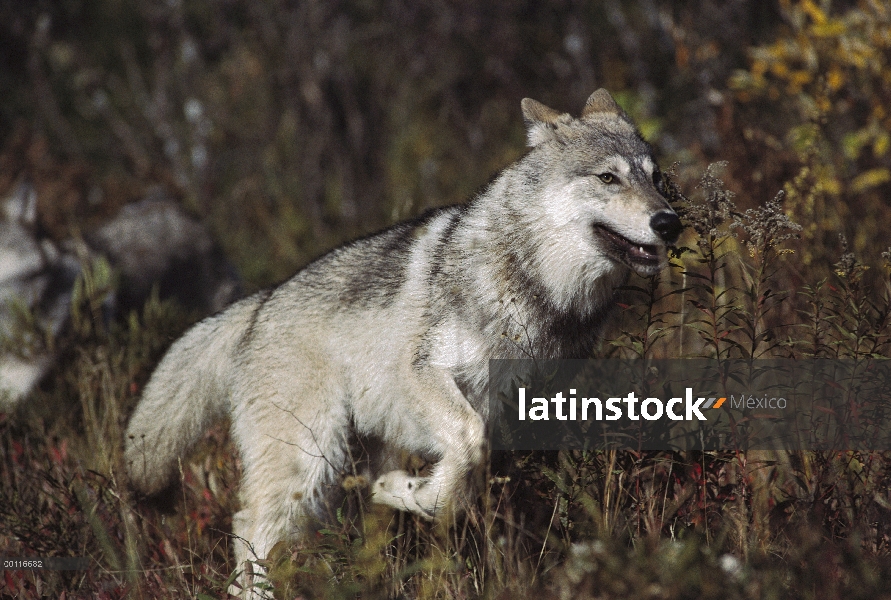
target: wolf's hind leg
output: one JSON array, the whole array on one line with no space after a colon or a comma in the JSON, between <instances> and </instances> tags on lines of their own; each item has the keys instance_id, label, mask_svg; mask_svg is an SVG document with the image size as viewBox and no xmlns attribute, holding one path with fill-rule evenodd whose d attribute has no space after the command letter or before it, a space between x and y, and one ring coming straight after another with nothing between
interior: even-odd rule
<instances>
[{"instance_id":1,"label":"wolf's hind leg","mask_svg":"<svg viewBox=\"0 0 891 600\"><path fill-rule=\"evenodd\" d=\"M259 420L252 423L253 431L262 431L251 436L249 447L242 449L244 472L240 492L243 508L233 518L237 568L246 572L240 581L244 589L240 592L243 598L264 598L263 591L256 586L265 582L265 571L254 562L259 559L266 559L275 544L280 541L300 541L321 517L328 486L333 483L345 461L348 423L331 411L301 420L286 411L271 411L264 415L264 419L278 419L277 427Z\"/></svg>"},{"instance_id":2,"label":"wolf's hind leg","mask_svg":"<svg viewBox=\"0 0 891 600\"><path fill-rule=\"evenodd\" d=\"M312 457L297 461L291 455L289 460L276 459L265 464L269 468L253 477L244 479L241 492L244 508L233 517L233 529L237 569L245 571L240 581L244 590L240 592L244 598L265 598L259 588L266 581L265 570L256 564L257 560L266 559L275 544L280 541L300 542L317 523L316 519L321 516L326 486L333 481L333 471L324 459Z\"/></svg>"}]
</instances>

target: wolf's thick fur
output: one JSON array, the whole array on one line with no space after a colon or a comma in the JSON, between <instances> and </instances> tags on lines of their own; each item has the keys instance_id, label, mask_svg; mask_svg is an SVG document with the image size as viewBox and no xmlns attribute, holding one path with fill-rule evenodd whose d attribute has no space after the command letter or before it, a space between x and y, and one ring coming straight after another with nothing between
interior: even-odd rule
<instances>
[{"instance_id":1,"label":"wolf's thick fur","mask_svg":"<svg viewBox=\"0 0 891 600\"><path fill-rule=\"evenodd\" d=\"M440 515L461 488L468 471L482 460L487 412L487 378L489 358L566 358L587 356L612 306L614 293L632 270L651 275L664 266L665 244L676 239L681 224L663 196L662 181L650 148L605 89L596 91L577 120L527 98L522 104L531 150L468 204L441 209L332 251L277 288L257 294L196 325L171 347L149 382L127 430L126 458L132 482L145 493L160 490L173 476L178 459L216 416L228 415L243 462L242 509L234 518L234 531L262 558L278 539L299 537L307 521L325 501L325 490L346 467L349 428L411 452L433 457L437 461L429 477L413 477L399 470L383 474L373 485L373 500L430 518ZM251 556L247 545L235 550L240 563Z\"/></svg>"}]
</instances>

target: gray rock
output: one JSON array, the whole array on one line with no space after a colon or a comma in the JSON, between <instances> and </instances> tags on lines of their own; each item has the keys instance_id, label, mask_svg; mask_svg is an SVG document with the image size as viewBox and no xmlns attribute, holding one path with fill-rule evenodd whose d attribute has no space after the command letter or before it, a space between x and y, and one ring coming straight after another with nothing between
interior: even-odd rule
<instances>
[{"instance_id":1,"label":"gray rock","mask_svg":"<svg viewBox=\"0 0 891 600\"><path fill-rule=\"evenodd\" d=\"M163 196L162 192L155 192L145 200L126 206L114 219L85 237L91 249L105 255L121 276L118 299L123 308L140 307L151 291L153 285L158 285L161 297L174 297L184 306L206 313L217 312L237 298L241 291L240 282L231 265L227 262L204 226L189 216L176 204Z\"/></svg>"}]
</instances>

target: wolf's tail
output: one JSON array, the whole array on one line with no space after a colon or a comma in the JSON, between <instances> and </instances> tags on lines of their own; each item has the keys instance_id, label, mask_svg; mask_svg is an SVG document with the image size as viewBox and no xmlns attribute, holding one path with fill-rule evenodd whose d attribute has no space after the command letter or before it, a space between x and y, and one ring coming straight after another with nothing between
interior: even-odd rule
<instances>
[{"instance_id":1,"label":"wolf's tail","mask_svg":"<svg viewBox=\"0 0 891 600\"><path fill-rule=\"evenodd\" d=\"M151 377L126 430L124 458L131 482L136 489L148 494L161 490L169 483L177 469L178 461L214 420L228 412L235 352L248 327L259 300L253 296L236 304L220 314L200 322L173 344Z\"/></svg>"}]
</instances>

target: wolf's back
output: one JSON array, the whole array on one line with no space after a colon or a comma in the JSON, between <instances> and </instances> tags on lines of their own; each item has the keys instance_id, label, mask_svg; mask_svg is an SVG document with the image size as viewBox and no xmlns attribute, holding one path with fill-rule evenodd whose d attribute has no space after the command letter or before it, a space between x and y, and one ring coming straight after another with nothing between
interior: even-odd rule
<instances>
[{"instance_id":1,"label":"wolf's back","mask_svg":"<svg viewBox=\"0 0 891 600\"><path fill-rule=\"evenodd\" d=\"M230 382L234 366L234 355L260 300L260 296L253 296L235 304L220 314L201 321L173 344L152 375L129 423L125 439L125 460L131 482L136 489L149 494L163 489L175 473L178 461L215 419L225 415L229 407Z\"/></svg>"}]
</instances>

